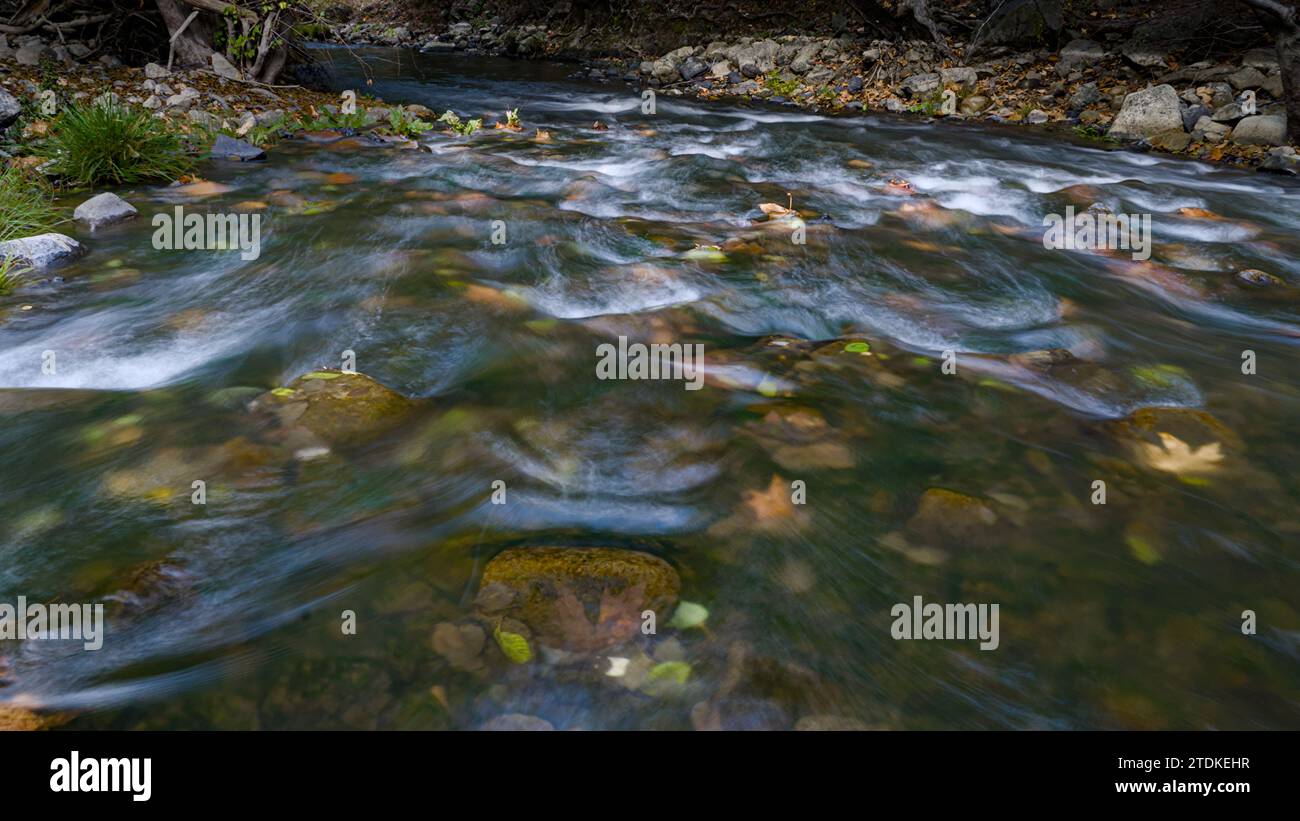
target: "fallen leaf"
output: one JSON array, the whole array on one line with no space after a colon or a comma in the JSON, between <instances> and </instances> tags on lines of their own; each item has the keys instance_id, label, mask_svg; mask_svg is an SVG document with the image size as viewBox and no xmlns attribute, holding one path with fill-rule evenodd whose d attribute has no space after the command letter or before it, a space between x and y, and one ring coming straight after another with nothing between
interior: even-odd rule
<instances>
[{"instance_id":1,"label":"fallen leaf","mask_svg":"<svg viewBox=\"0 0 1300 821\"><path fill-rule=\"evenodd\" d=\"M639 629L641 621L640 605L645 601L645 584L636 584L625 588L621 593L615 594L607 590L603 591L596 631L596 637L602 645L620 643L633 637Z\"/></svg>"},{"instance_id":2,"label":"fallen leaf","mask_svg":"<svg viewBox=\"0 0 1300 821\"><path fill-rule=\"evenodd\" d=\"M526 638L519 634L503 630L498 626L494 631L494 637L503 653L510 661L516 664L525 664L532 659L532 651Z\"/></svg>"},{"instance_id":3,"label":"fallen leaf","mask_svg":"<svg viewBox=\"0 0 1300 821\"><path fill-rule=\"evenodd\" d=\"M225 193L232 190L231 186L209 181L197 181L189 184L180 186L174 189L176 192L190 196L210 196Z\"/></svg>"},{"instance_id":4,"label":"fallen leaf","mask_svg":"<svg viewBox=\"0 0 1300 821\"><path fill-rule=\"evenodd\" d=\"M1178 210L1179 214L1186 217L1199 219L1220 220L1224 220L1225 217L1209 210L1196 207L1183 207Z\"/></svg>"},{"instance_id":5,"label":"fallen leaf","mask_svg":"<svg viewBox=\"0 0 1300 821\"><path fill-rule=\"evenodd\" d=\"M1186 442L1166 432L1159 432L1160 446L1143 442L1142 447L1148 464L1155 469L1177 474L1187 474L1206 473L1217 469L1218 463L1222 461L1221 445L1217 442L1207 444L1193 450Z\"/></svg>"},{"instance_id":6,"label":"fallen leaf","mask_svg":"<svg viewBox=\"0 0 1300 821\"><path fill-rule=\"evenodd\" d=\"M774 475L767 490L746 491L744 504L749 508L760 526L769 525L782 519L793 518L795 511L788 483L778 475Z\"/></svg>"},{"instance_id":7,"label":"fallen leaf","mask_svg":"<svg viewBox=\"0 0 1300 821\"><path fill-rule=\"evenodd\" d=\"M703 605L683 600L679 604L669 624L674 629L688 629L701 626L705 623L709 616L709 611Z\"/></svg>"},{"instance_id":8,"label":"fallen leaf","mask_svg":"<svg viewBox=\"0 0 1300 821\"><path fill-rule=\"evenodd\" d=\"M689 663L682 661L671 661L658 664L649 671L648 681L666 681L684 685L689 679L691 672L691 667Z\"/></svg>"}]
</instances>

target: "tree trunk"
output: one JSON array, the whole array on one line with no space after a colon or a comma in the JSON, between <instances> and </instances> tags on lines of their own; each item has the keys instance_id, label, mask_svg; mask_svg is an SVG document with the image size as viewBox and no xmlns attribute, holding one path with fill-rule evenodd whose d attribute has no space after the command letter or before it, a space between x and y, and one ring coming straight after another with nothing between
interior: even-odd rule
<instances>
[{"instance_id":1,"label":"tree trunk","mask_svg":"<svg viewBox=\"0 0 1300 821\"><path fill-rule=\"evenodd\" d=\"M930 13L927 0L898 0L897 4L891 8L881 4L880 0L853 0L850 4L861 15L868 26L887 36L895 36L909 30L927 35L945 56L952 57L952 52Z\"/></svg>"},{"instance_id":2,"label":"tree trunk","mask_svg":"<svg viewBox=\"0 0 1300 821\"><path fill-rule=\"evenodd\" d=\"M1282 77L1289 135L1292 141L1300 141L1300 27L1292 26L1290 30L1275 35L1278 58Z\"/></svg>"},{"instance_id":3,"label":"tree trunk","mask_svg":"<svg viewBox=\"0 0 1300 821\"><path fill-rule=\"evenodd\" d=\"M1274 38L1283 84L1283 95L1287 118L1288 133L1292 141L1300 141L1300 13L1294 5L1280 0L1244 0Z\"/></svg>"},{"instance_id":4,"label":"tree trunk","mask_svg":"<svg viewBox=\"0 0 1300 821\"><path fill-rule=\"evenodd\" d=\"M172 41L176 66L189 68L196 67L209 67L213 51L212 46L213 23L206 12L200 12L181 34ZM156 0L157 6L166 26L169 36L173 36L194 10L180 0Z\"/></svg>"}]
</instances>

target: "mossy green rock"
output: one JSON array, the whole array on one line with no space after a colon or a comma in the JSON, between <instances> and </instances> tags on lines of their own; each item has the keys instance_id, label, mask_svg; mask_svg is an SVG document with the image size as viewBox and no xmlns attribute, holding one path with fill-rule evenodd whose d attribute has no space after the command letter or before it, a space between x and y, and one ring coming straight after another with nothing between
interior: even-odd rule
<instances>
[{"instance_id":1,"label":"mossy green rock","mask_svg":"<svg viewBox=\"0 0 1300 821\"><path fill-rule=\"evenodd\" d=\"M1233 430L1207 411L1195 408L1167 407L1144 407L1134 410L1128 417L1108 423L1110 430L1120 438L1134 440L1155 442L1158 434L1162 432L1171 434L1195 446L1217 441L1230 449L1242 448L1242 440Z\"/></svg>"},{"instance_id":2,"label":"mossy green rock","mask_svg":"<svg viewBox=\"0 0 1300 821\"><path fill-rule=\"evenodd\" d=\"M376 436L400 423L415 406L412 401L365 375L334 370L320 370L301 375L287 386L274 389L258 398L253 405L254 409L275 412L284 424L305 428L325 443L334 446L348 446Z\"/></svg>"},{"instance_id":3,"label":"mossy green rock","mask_svg":"<svg viewBox=\"0 0 1300 821\"><path fill-rule=\"evenodd\" d=\"M10 705L0 704L0 731L29 731L48 730L66 723L74 717L71 713L40 713Z\"/></svg>"},{"instance_id":4,"label":"mossy green rock","mask_svg":"<svg viewBox=\"0 0 1300 821\"><path fill-rule=\"evenodd\" d=\"M943 488L929 488L921 497L917 511L909 523L908 529L928 544L947 545L967 544L985 546L995 541L998 518L995 512L980 499L955 491Z\"/></svg>"},{"instance_id":5,"label":"mossy green rock","mask_svg":"<svg viewBox=\"0 0 1300 821\"><path fill-rule=\"evenodd\" d=\"M573 626L565 621L563 607L556 605L570 593L578 600L594 628L600 620L614 616L608 611L609 602L617 600L627 616L639 617L644 610L654 611L657 620L666 623L678 598L681 583L677 572L668 562L645 552L601 547L525 547L506 549L486 564L481 582L481 591L494 593L492 597L481 595L480 601L492 599L489 616L508 615L522 622L551 644L572 644ZM628 597L635 587L640 589L635 602Z\"/></svg>"}]
</instances>

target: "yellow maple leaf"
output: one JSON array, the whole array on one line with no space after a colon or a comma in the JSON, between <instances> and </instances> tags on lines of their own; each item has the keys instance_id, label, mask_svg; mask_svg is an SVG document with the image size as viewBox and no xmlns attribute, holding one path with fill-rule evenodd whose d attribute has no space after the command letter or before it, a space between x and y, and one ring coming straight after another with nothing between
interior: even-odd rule
<instances>
[{"instance_id":1,"label":"yellow maple leaf","mask_svg":"<svg viewBox=\"0 0 1300 821\"><path fill-rule=\"evenodd\" d=\"M1220 443L1216 442L1204 445L1194 450L1184 441L1166 432L1159 432L1160 446L1148 443L1142 445L1143 452L1149 465L1155 469L1178 474L1206 473L1217 469L1218 464L1223 458Z\"/></svg>"}]
</instances>

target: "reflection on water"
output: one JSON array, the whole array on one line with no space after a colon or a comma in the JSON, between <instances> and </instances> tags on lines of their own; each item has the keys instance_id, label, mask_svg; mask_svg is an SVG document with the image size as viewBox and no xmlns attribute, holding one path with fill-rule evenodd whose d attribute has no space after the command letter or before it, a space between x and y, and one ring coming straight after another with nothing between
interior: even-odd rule
<instances>
[{"instance_id":1,"label":"reflection on water","mask_svg":"<svg viewBox=\"0 0 1300 821\"><path fill-rule=\"evenodd\" d=\"M425 137L429 151L283 143L263 165L210 169L230 190L188 204L263 213L262 255L153 251L147 218L96 237L86 260L5 300L0 328L0 588L4 599L106 602L110 635L96 654L54 642L0 643L0 698L79 713L69 727L472 727L516 713L562 728L866 726L907 728L1300 727L1296 455L1300 189L1289 181L992 128L697 105L661 97L651 117L630 89L564 82L565 66L372 51L376 95L477 116L520 107L526 131ZM529 663L511 664L480 580L502 549L539 544L625 548L667 560L685 600L707 608L704 624L611 634L617 601L602 602L578 651L532 643ZM393 426L349 442L320 441L294 422L302 381L271 411L264 393L340 361L350 349L361 372L413 400ZM1092 204L1153 216L1153 260L1044 249L1042 216ZM926 601L999 603L1001 645L892 640L890 607L920 594ZM705 386L595 378L596 347L616 339L705 345ZM806 244L791 242L791 219L765 219L758 204L792 201L806 225ZM174 190L121 191L146 217L182 199ZM1233 282L1245 267L1271 272L1282 284L1253 290ZM336 64L339 89L365 83L356 66ZM207 505L191 505L192 481L206 481ZM1257 635L1240 631L1246 609L1257 613ZM912 181L914 197L889 188L891 177ZM492 221L503 220L508 241L491 243ZM340 630L343 611L356 614L356 636ZM1257 373L1242 375L1244 350L1255 352ZM58 371L42 373L42 353L53 350Z\"/></svg>"}]
</instances>

